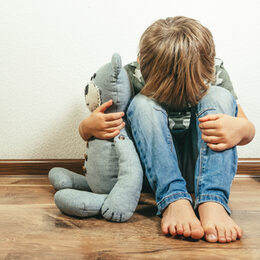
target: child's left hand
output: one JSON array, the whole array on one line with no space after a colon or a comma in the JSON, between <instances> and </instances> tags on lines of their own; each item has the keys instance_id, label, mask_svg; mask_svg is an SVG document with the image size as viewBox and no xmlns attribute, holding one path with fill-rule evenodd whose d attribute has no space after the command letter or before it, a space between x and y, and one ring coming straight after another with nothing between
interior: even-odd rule
<instances>
[{"instance_id":1,"label":"child's left hand","mask_svg":"<svg viewBox=\"0 0 260 260\"><path fill-rule=\"evenodd\" d=\"M248 121L247 119L240 117L234 117L224 114L210 114L198 119L200 122L199 126L202 134L202 138L212 150L217 151L222 151L233 147L237 145L241 142L244 137L244 129L245 125Z\"/></svg>"}]
</instances>

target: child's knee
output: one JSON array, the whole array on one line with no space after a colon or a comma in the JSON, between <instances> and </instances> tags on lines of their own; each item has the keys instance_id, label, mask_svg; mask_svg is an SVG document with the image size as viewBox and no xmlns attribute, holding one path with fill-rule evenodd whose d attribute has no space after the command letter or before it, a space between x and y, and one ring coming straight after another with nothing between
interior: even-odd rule
<instances>
[{"instance_id":1,"label":"child's knee","mask_svg":"<svg viewBox=\"0 0 260 260\"><path fill-rule=\"evenodd\" d=\"M167 113L160 105L150 98L141 94L138 94L138 95L134 97L129 106L127 112L127 117L130 121L131 122L133 118L139 117L139 120L146 120L150 118L156 119L158 116L162 115L167 117Z\"/></svg>"},{"instance_id":2,"label":"child's knee","mask_svg":"<svg viewBox=\"0 0 260 260\"><path fill-rule=\"evenodd\" d=\"M221 87L215 86L211 86L208 91L208 92L202 99L199 103L198 106L198 111L199 115L201 115L205 112L207 111L212 114L212 113L216 114L218 113L227 114L232 116L236 116L237 108L236 100L235 99L229 91Z\"/></svg>"}]
</instances>

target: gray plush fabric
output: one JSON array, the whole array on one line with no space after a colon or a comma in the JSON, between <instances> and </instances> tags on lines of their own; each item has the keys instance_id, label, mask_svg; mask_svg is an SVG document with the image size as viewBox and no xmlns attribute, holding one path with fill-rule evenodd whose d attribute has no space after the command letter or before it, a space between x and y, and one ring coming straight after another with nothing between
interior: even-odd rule
<instances>
[{"instance_id":1,"label":"gray plush fabric","mask_svg":"<svg viewBox=\"0 0 260 260\"><path fill-rule=\"evenodd\" d=\"M52 168L49 172L49 176L48 176L51 183L56 190L59 190L68 188L75 189L79 190L90 191L90 188L86 179L84 176L77 174L69 170L59 167L54 167L56 168Z\"/></svg>"},{"instance_id":2,"label":"gray plush fabric","mask_svg":"<svg viewBox=\"0 0 260 260\"><path fill-rule=\"evenodd\" d=\"M54 197L55 202L59 209L64 213L71 216L83 217L87 217L94 216L100 214L100 210L103 203L107 195L97 194L90 192L83 191L72 189L64 189L57 191Z\"/></svg>"},{"instance_id":3,"label":"gray plush fabric","mask_svg":"<svg viewBox=\"0 0 260 260\"><path fill-rule=\"evenodd\" d=\"M141 191L143 178L143 172L139 158L131 137L127 124L125 128L121 130L120 134L112 140L102 140L94 138L88 141L87 154L87 159L85 165L87 171L86 176L86 183L81 178L59 168L50 172L49 177L51 182L56 189L62 189L55 194L55 202L58 208L65 214L84 217L91 216L102 213L103 217L110 221L123 222L128 220L134 212L138 203ZM105 113L109 113L121 111L126 111L128 105L133 94L133 90L128 78L128 74L122 66L121 58L119 54L113 54L111 62L102 66L92 78L90 83L86 86L85 93L86 104L91 113L101 104L111 99L113 100L113 104ZM82 189L87 191L77 191L73 189Z\"/></svg>"},{"instance_id":4,"label":"gray plush fabric","mask_svg":"<svg viewBox=\"0 0 260 260\"><path fill-rule=\"evenodd\" d=\"M115 221L120 222L128 220L132 215L137 205L139 200L143 177L142 173L142 169L137 155L133 143L129 137L129 133L124 129L122 129L119 136L116 137L114 141L115 145L115 149L119 159L118 163L119 167L118 176L118 180L106 199L102 207L102 214L106 219Z\"/></svg>"}]
</instances>

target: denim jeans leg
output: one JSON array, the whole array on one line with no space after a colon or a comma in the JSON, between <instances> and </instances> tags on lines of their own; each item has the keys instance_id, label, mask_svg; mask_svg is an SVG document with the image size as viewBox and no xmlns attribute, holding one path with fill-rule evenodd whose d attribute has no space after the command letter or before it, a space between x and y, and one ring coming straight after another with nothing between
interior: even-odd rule
<instances>
[{"instance_id":1,"label":"denim jeans leg","mask_svg":"<svg viewBox=\"0 0 260 260\"><path fill-rule=\"evenodd\" d=\"M168 116L166 111L159 105L151 99L138 93L131 102L127 111L127 118L131 126L133 137L143 165L145 170L146 175L151 187L155 193L155 197L158 208L158 216L170 203L179 199L188 199L191 203L192 201L191 197L186 188L186 183L179 169L177 156L170 131L168 127Z\"/></svg>"},{"instance_id":2,"label":"denim jeans leg","mask_svg":"<svg viewBox=\"0 0 260 260\"><path fill-rule=\"evenodd\" d=\"M211 201L221 204L230 215L230 211L228 204L231 184L237 169L237 152L236 147L219 152L211 150L201 138L201 132L199 126L199 122L197 119L198 148L199 154L196 164L195 175L195 209L200 203ZM222 87L211 86L208 92L201 100L198 105L197 114L198 118L205 116L208 114L226 114L232 116L237 116L237 105L235 100L228 90L221 88Z\"/></svg>"}]
</instances>

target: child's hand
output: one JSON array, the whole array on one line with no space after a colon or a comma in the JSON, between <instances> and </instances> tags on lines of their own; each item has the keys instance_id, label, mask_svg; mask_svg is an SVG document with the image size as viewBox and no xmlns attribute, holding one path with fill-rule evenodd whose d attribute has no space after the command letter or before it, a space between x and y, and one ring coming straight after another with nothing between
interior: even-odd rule
<instances>
[{"instance_id":1,"label":"child's hand","mask_svg":"<svg viewBox=\"0 0 260 260\"><path fill-rule=\"evenodd\" d=\"M124 112L119 112L106 114L104 113L112 104L112 100L110 100L100 106L88 117L84 119L81 123L79 127L79 131L81 136L84 140L88 140L91 136L95 136L96 138L103 139L109 139L113 138L119 134L121 129L126 125L123 121L122 117L124 116Z\"/></svg>"},{"instance_id":2,"label":"child's hand","mask_svg":"<svg viewBox=\"0 0 260 260\"><path fill-rule=\"evenodd\" d=\"M217 151L222 151L231 148L240 143L243 138L244 134L243 128L247 120L247 119L240 117L233 117L228 115L222 114L211 114L206 116L199 119L200 123L199 126L202 133L202 138L212 150Z\"/></svg>"}]
</instances>

